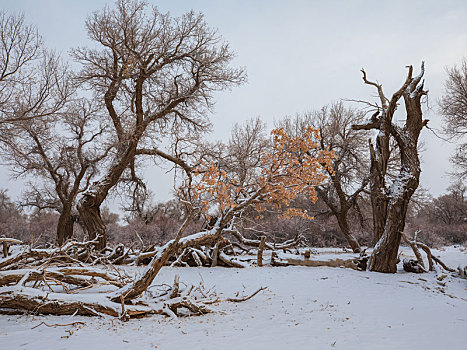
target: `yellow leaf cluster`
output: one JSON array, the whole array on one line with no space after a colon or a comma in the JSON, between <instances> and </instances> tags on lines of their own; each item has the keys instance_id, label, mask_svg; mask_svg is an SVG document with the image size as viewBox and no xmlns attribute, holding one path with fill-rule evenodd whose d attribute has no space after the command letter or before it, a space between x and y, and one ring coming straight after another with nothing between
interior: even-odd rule
<instances>
[{"instance_id":1,"label":"yellow leaf cluster","mask_svg":"<svg viewBox=\"0 0 467 350\"><path fill-rule=\"evenodd\" d=\"M201 165L194 173L196 181L192 187L192 197L198 200L203 211L207 212L212 205L222 212L233 209L239 205L246 202L260 212L264 210L267 205L275 204L278 208L287 207L300 193L314 202L318 199L314 188L328 179L325 170L332 171L332 161L335 157L334 152L327 150L320 150L318 142L319 138L318 130L311 127L306 127L300 136L289 136L284 129L280 128L272 130L272 146L261 154L260 174L253 180L241 186L235 174L228 174L215 163ZM283 213L283 217L289 218L294 216L309 219L313 218L305 212L295 208L289 208Z\"/></svg>"}]
</instances>

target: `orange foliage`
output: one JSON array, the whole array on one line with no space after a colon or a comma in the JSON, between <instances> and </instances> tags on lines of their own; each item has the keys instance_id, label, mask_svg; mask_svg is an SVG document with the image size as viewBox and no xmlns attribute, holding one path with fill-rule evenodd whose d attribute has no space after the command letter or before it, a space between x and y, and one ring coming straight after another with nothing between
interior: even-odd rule
<instances>
[{"instance_id":1,"label":"orange foliage","mask_svg":"<svg viewBox=\"0 0 467 350\"><path fill-rule=\"evenodd\" d=\"M243 209L249 206L254 206L259 212L264 211L267 205L274 205L280 209L289 205L300 193L315 202L317 198L315 187L323 183L327 178L325 169L332 170L331 163L335 156L333 152L328 150L320 150L317 141L319 137L318 130L307 127L300 136L293 137L289 135L281 128L272 130L272 146L262 154L260 169L257 177L251 182L240 186L235 174L228 174L214 163L205 164L195 169L191 189L191 198L197 201L203 212L207 213L211 207L215 207L219 213L225 213L230 210ZM289 208L281 214L285 217L297 216L309 219L314 219L305 211L294 208Z\"/></svg>"}]
</instances>

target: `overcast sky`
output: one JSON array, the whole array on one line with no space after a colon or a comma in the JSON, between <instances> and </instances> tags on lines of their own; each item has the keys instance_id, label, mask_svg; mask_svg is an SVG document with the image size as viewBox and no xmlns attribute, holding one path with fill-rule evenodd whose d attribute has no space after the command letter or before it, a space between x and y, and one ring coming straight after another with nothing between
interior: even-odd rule
<instances>
[{"instance_id":1,"label":"overcast sky","mask_svg":"<svg viewBox=\"0 0 467 350\"><path fill-rule=\"evenodd\" d=\"M213 0L183 1L163 0L148 2L177 17L190 9L204 13L208 24L216 28L237 54L234 65L247 67L248 83L229 92L216 94L217 103L212 118L214 129L212 138L227 139L233 124L259 115L271 126L282 117L316 109L342 98L376 101L375 91L362 83L360 69L364 66L369 79L378 80L389 97L405 80L408 65L413 64L417 75L422 59L426 62L425 86L429 89L429 107L423 118L430 119L429 126L438 130L442 124L437 109L437 101L442 95L445 76L445 67L459 64L467 52L467 1L337 1ZM84 27L85 16L113 2L102 0L0 0L1 7L10 12L24 12L27 22L36 24L48 47L56 49L65 56L70 48L88 43ZM442 194L450 183L446 173L450 167L448 159L455 146L438 139L425 128L422 133L425 144L422 163L421 184L435 195ZM149 183L158 200L169 199L170 180L161 178L160 171L149 171ZM22 187L9 180L7 170L3 166L0 170L0 187L7 187L12 198L18 196ZM400 110L400 119L405 114Z\"/></svg>"}]
</instances>

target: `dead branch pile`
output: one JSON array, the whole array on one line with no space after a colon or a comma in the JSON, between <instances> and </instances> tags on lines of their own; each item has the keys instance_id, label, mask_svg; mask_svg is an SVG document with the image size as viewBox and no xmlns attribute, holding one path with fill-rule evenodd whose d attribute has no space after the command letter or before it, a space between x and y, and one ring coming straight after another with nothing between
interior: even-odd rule
<instances>
[{"instance_id":1,"label":"dead branch pile","mask_svg":"<svg viewBox=\"0 0 467 350\"><path fill-rule=\"evenodd\" d=\"M182 288L177 277L173 286L165 286L154 292L152 284L160 269L167 264L170 258L191 248L191 256L203 257L202 247L211 246L218 247L218 259L228 264L233 264L235 260L224 252L222 244L223 240L219 227L182 238L181 237L191 218L188 217L175 238L154 252L149 263L138 277L133 279L110 263L125 255L125 249L118 246L109 253L98 252L94 249L99 240L84 242L69 242L60 248L50 249L39 249L23 248L0 261L0 313L10 314L27 312L45 314L64 315L75 314L89 316L108 315L126 319L153 314L164 314L174 318L180 315L198 315L210 312L209 305L220 300L217 296L204 290L203 286Z\"/></svg>"}]
</instances>

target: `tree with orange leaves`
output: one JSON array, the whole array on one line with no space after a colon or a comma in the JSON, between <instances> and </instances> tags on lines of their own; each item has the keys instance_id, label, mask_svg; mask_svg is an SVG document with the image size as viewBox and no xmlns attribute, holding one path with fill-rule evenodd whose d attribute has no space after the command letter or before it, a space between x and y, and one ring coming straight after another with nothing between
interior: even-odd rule
<instances>
[{"instance_id":1,"label":"tree with orange leaves","mask_svg":"<svg viewBox=\"0 0 467 350\"><path fill-rule=\"evenodd\" d=\"M211 222L211 228L232 231L236 219L248 208L253 208L260 212L271 206L275 206L284 218L296 216L308 219L313 219L306 210L290 207L291 202L300 194L315 202L317 198L315 187L325 182L332 170L333 152L319 148L319 131L310 126L304 127L304 132L299 135L290 135L282 128L274 129L271 133L271 139L267 140L263 135L264 127L259 120L254 120L241 127L235 126L241 135L250 135L241 142L236 142L242 149L232 147L233 141L225 146L218 146L222 151L216 153L216 157L206 160L194 169L179 189L180 196L203 215ZM240 164L248 164L248 169L241 169ZM233 167L232 163L239 165Z\"/></svg>"}]
</instances>

